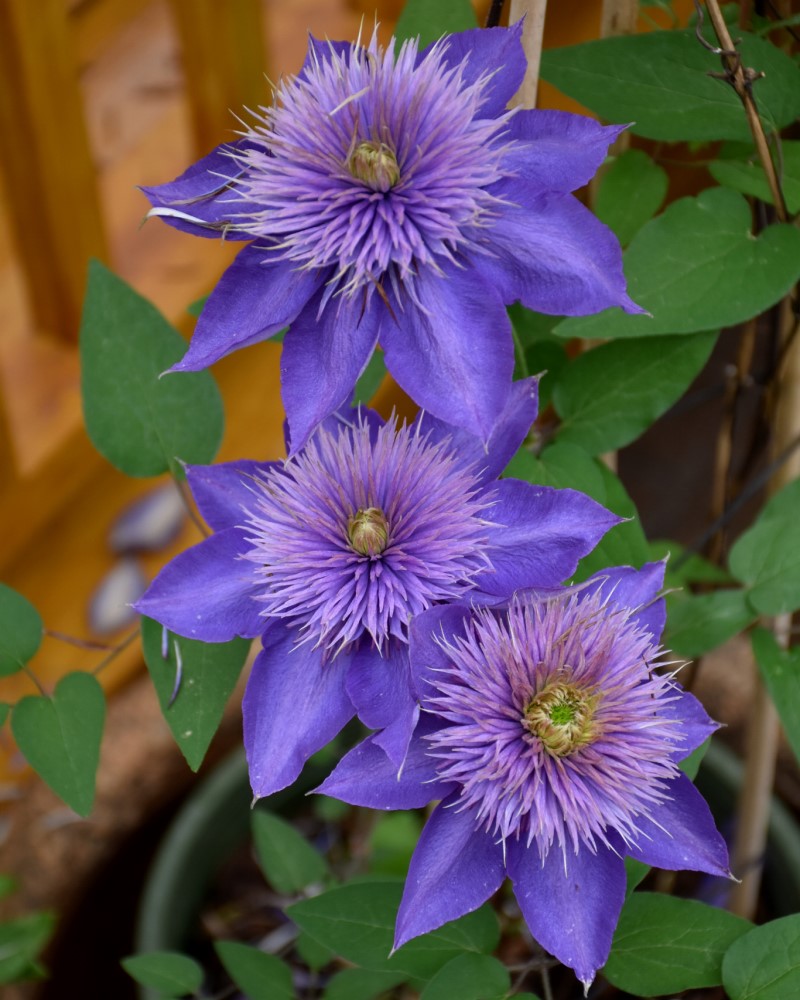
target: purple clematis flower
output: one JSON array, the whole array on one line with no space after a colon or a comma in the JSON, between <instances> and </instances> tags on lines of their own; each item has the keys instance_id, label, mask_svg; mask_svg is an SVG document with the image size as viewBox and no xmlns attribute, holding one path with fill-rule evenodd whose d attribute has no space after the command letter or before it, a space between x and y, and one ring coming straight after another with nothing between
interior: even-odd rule
<instances>
[{"instance_id":1,"label":"purple clematis flower","mask_svg":"<svg viewBox=\"0 0 800 1000\"><path fill-rule=\"evenodd\" d=\"M377 749L374 735L347 754L318 791L355 804L384 809L416 808L441 799L424 830L411 862L396 927L396 947L476 908L497 890L508 874L527 925L542 946L575 971L587 988L606 959L625 894L625 854L653 866L729 875L727 852L705 802L677 765L717 728L694 697L682 691L671 675L657 671L665 603L656 596L664 577L662 562L637 571L623 566L602 572L580 588L569 588L556 595L517 594L504 609L451 604L419 614L411 626L411 665L424 713L400 775Z\"/></svg>"},{"instance_id":2,"label":"purple clematis flower","mask_svg":"<svg viewBox=\"0 0 800 1000\"><path fill-rule=\"evenodd\" d=\"M408 631L411 618L429 608L460 598L496 603L520 588L558 586L619 518L581 493L497 478L529 428L536 411L535 379L516 383L487 452L479 440L428 415L421 415L409 426L384 421L369 410L339 412L322 423L304 450L285 462L240 462L188 469L188 479L199 509L215 533L165 566L136 607L180 635L212 642L263 635L263 648L254 665L244 699L244 733L252 786L258 798L291 784L310 755L329 742L355 714L370 728L382 730L377 739L398 773L420 712L408 657Z\"/></svg>"},{"instance_id":3,"label":"purple clematis flower","mask_svg":"<svg viewBox=\"0 0 800 1000\"><path fill-rule=\"evenodd\" d=\"M414 400L431 413L486 440L507 403L514 363L511 329L504 305L516 301L547 314L584 315L613 306L640 313L627 294L617 238L570 194L591 179L621 127L604 127L589 118L553 111L505 110L523 78L525 62L518 24L511 28L476 29L444 38L419 52L415 40L381 49L374 35L369 45L312 40L302 72L278 85L274 102L239 139L219 147L172 182L143 189L154 206L150 213L191 234L251 241L224 275L200 316L189 351L173 370L200 370L235 349L260 341L291 324L283 349L281 377L293 453L302 448L316 424L347 401L376 344L381 343L389 371Z\"/></svg>"}]
</instances>

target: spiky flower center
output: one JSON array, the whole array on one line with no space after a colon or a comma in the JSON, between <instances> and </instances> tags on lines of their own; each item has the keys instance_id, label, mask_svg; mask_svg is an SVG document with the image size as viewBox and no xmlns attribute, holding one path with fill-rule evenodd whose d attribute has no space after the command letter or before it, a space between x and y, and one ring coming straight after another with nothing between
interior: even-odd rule
<instances>
[{"instance_id":1,"label":"spiky flower center","mask_svg":"<svg viewBox=\"0 0 800 1000\"><path fill-rule=\"evenodd\" d=\"M233 154L243 170L235 185L244 207L231 223L259 240L259 245L304 268L327 269L323 306L333 294L415 294L415 281L428 268L438 274L443 264L472 249L485 254L485 231L504 204L493 191L493 185L515 171L507 162L506 125L512 111L493 118L483 110L492 75L490 71L471 78L467 71L469 55L456 64L446 37L420 55L414 40L382 49L374 35L370 43L324 50L313 45L302 73L279 84L273 107L263 109L247 135L247 147Z\"/></svg>"},{"instance_id":2,"label":"spiky flower center","mask_svg":"<svg viewBox=\"0 0 800 1000\"><path fill-rule=\"evenodd\" d=\"M385 192L396 185L400 179L400 172L395 154L391 148L382 142L370 141L362 141L357 144L348 161L348 167L352 175L366 184L374 190Z\"/></svg>"},{"instance_id":3,"label":"spiky flower center","mask_svg":"<svg viewBox=\"0 0 800 1000\"><path fill-rule=\"evenodd\" d=\"M369 507L365 509L360 509L348 518L347 532L350 543L354 550L362 555L371 556L376 556L383 552L386 547L388 539L389 526L385 516L380 508Z\"/></svg>"},{"instance_id":4,"label":"spiky flower center","mask_svg":"<svg viewBox=\"0 0 800 1000\"><path fill-rule=\"evenodd\" d=\"M438 602L458 598L471 589L476 576L489 568L488 533L483 511L494 502L494 492L481 485L476 471L459 459L449 440L433 441L416 427L398 426L395 420L377 428L371 418L352 423L341 420L337 428L321 427L298 456L272 467L252 483L253 505L246 512L250 548L243 556L253 564L264 616L287 619L298 626L298 641L311 641L332 655L368 634L380 649L391 638L407 643L410 618Z\"/></svg>"},{"instance_id":5,"label":"spiky flower center","mask_svg":"<svg viewBox=\"0 0 800 1000\"><path fill-rule=\"evenodd\" d=\"M530 701L524 710L523 723L532 734L540 739L544 749L554 757L568 756L592 741L596 730L593 724L598 696L582 689L573 684L556 681L549 684Z\"/></svg>"},{"instance_id":6,"label":"spiky flower center","mask_svg":"<svg viewBox=\"0 0 800 1000\"><path fill-rule=\"evenodd\" d=\"M522 595L504 612L477 608L461 637L439 641L451 665L435 675L433 695L425 699L424 707L445 721L430 737L430 753L440 761L439 777L461 787L460 808L473 810L478 823L503 839L514 836L535 844L543 858L555 844L564 852L584 844L595 851L599 842L613 849L610 830L630 844L640 835L636 820L669 796L669 781L677 775L676 750L683 739L678 721L668 707L680 695L672 679L653 670L660 653L649 633L638 625L634 611L611 606L598 593L565 595L546 600Z\"/></svg>"}]
</instances>

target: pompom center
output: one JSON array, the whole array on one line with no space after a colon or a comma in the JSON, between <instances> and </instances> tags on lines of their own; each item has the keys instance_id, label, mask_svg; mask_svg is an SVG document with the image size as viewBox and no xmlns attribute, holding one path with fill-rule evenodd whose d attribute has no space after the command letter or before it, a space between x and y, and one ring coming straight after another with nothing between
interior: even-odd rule
<instances>
[{"instance_id":1,"label":"pompom center","mask_svg":"<svg viewBox=\"0 0 800 1000\"><path fill-rule=\"evenodd\" d=\"M558 681L550 683L527 704L522 721L526 729L540 740L545 751L555 757L567 757L592 741L596 732L594 721L598 695L571 683Z\"/></svg>"}]
</instances>

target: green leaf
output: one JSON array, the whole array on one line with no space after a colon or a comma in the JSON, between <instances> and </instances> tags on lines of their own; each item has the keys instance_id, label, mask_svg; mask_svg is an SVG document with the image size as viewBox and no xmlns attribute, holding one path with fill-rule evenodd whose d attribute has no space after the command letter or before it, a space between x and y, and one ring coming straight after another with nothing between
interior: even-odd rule
<instances>
[{"instance_id":1,"label":"green leaf","mask_svg":"<svg viewBox=\"0 0 800 1000\"><path fill-rule=\"evenodd\" d=\"M400 41L419 36L420 49L438 40L442 35L466 30L477 26L475 13L469 0L407 0L395 27L395 37Z\"/></svg>"},{"instance_id":2,"label":"green leaf","mask_svg":"<svg viewBox=\"0 0 800 1000\"><path fill-rule=\"evenodd\" d=\"M291 1000L295 997L290 966L273 955L268 954L254 947L234 941L215 941L214 947L219 959L238 988L247 996L248 1000Z\"/></svg>"},{"instance_id":3,"label":"green leaf","mask_svg":"<svg viewBox=\"0 0 800 1000\"><path fill-rule=\"evenodd\" d=\"M92 808L105 712L105 700L102 688L93 675L83 672L73 672L60 679L51 698L27 695L14 706L12 718L12 732L20 750L28 762L53 791L81 816L88 816Z\"/></svg>"},{"instance_id":4,"label":"green leaf","mask_svg":"<svg viewBox=\"0 0 800 1000\"><path fill-rule=\"evenodd\" d=\"M16 879L11 876L4 874L0 874L0 900L14 893L18 886Z\"/></svg>"},{"instance_id":5,"label":"green leaf","mask_svg":"<svg viewBox=\"0 0 800 1000\"><path fill-rule=\"evenodd\" d=\"M797 758L800 762L800 646L788 651L781 649L771 632L764 629L758 629L753 632L752 640L753 651L763 679L779 714L783 728Z\"/></svg>"},{"instance_id":6,"label":"green leaf","mask_svg":"<svg viewBox=\"0 0 800 1000\"><path fill-rule=\"evenodd\" d=\"M192 770L197 771L222 718L225 706L234 688L250 648L250 641L238 638L226 643L207 643L167 633L167 659L162 657L163 626L151 619L143 617L141 624L143 654L155 688L163 715L180 749ZM176 645L179 650L181 666L179 683Z\"/></svg>"},{"instance_id":7,"label":"green leaf","mask_svg":"<svg viewBox=\"0 0 800 1000\"><path fill-rule=\"evenodd\" d=\"M689 658L698 657L716 648L751 624L756 616L749 604L745 591L738 589L727 589L699 595L676 595L669 603L669 612L664 644L679 655Z\"/></svg>"},{"instance_id":8,"label":"green leaf","mask_svg":"<svg viewBox=\"0 0 800 1000\"><path fill-rule=\"evenodd\" d=\"M405 981L407 977L402 973L363 969L346 969L335 974L329 982L323 995L323 1000L372 1000Z\"/></svg>"},{"instance_id":9,"label":"green leaf","mask_svg":"<svg viewBox=\"0 0 800 1000\"><path fill-rule=\"evenodd\" d=\"M173 996L181 996L194 993L199 989L203 978L203 970L196 961L179 953L163 951L155 951L144 954L131 956L121 960L121 964L127 973L140 984Z\"/></svg>"},{"instance_id":10,"label":"green leaf","mask_svg":"<svg viewBox=\"0 0 800 1000\"><path fill-rule=\"evenodd\" d=\"M348 884L290 906L286 911L294 922L318 941L349 961L366 968L401 972L405 975L427 979L448 962L464 951L487 952L494 950L499 940L497 921L492 909L485 906L431 933L409 942L390 957L396 916L402 893L402 882L366 880Z\"/></svg>"},{"instance_id":11,"label":"green leaf","mask_svg":"<svg viewBox=\"0 0 800 1000\"><path fill-rule=\"evenodd\" d=\"M756 521L737 541L731 549L729 560L730 570L737 579L749 587L748 598L751 605L759 614L776 615L800 609L800 519L797 515L800 508L800 478L784 487L767 502Z\"/></svg>"},{"instance_id":12,"label":"green leaf","mask_svg":"<svg viewBox=\"0 0 800 1000\"><path fill-rule=\"evenodd\" d=\"M311 970L318 971L328 965L335 956L333 952L318 942L308 934L301 932L296 939L295 946L298 956Z\"/></svg>"},{"instance_id":13,"label":"green leaf","mask_svg":"<svg viewBox=\"0 0 800 1000\"><path fill-rule=\"evenodd\" d=\"M681 396L708 360L717 338L717 332L707 332L688 337L677 336L623 340L601 345L582 354L567 367L553 390L553 403L563 421L558 433L558 441L579 444L593 455L624 446L637 438Z\"/></svg>"},{"instance_id":14,"label":"green leaf","mask_svg":"<svg viewBox=\"0 0 800 1000\"><path fill-rule=\"evenodd\" d=\"M376 821L370 836L370 874L405 877L413 853L421 832L421 820L416 812L397 812L386 815L380 815Z\"/></svg>"},{"instance_id":15,"label":"green leaf","mask_svg":"<svg viewBox=\"0 0 800 1000\"><path fill-rule=\"evenodd\" d=\"M35 967L36 959L52 934L56 920L55 915L45 912L40 912L13 919L0 922L0 986L28 978L38 978L39 974Z\"/></svg>"},{"instance_id":16,"label":"green leaf","mask_svg":"<svg viewBox=\"0 0 800 1000\"><path fill-rule=\"evenodd\" d=\"M638 886L650 872L650 866L629 856L625 856L624 862L626 873L626 900L630 897Z\"/></svg>"},{"instance_id":17,"label":"green leaf","mask_svg":"<svg viewBox=\"0 0 800 1000\"><path fill-rule=\"evenodd\" d=\"M36 654L41 643L43 632L43 623L37 610L27 599L5 584L0 583L0 676L7 676L17 672Z\"/></svg>"},{"instance_id":18,"label":"green leaf","mask_svg":"<svg viewBox=\"0 0 800 1000\"><path fill-rule=\"evenodd\" d=\"M222 401L209 372L162 374L183 356L187 348L184 339L147 300L98 262L92 260L81 327L80 344L84 416L88 434L96 448L107 460L129 476L154 476L167 471L181 475L181 462L199 464L210 463L219 447L223 428Z\"/></svg>"},{"instance_id":19,"label":"green leaf","mask_svg":"<svg viewBox=\"0 0 800 1000\"><path fill-rule=\"evenodd\" d=\"M689 755L679 762L679 768L685 774L694 782L701 764L710 745L710 737L692 751Z\"/></svg>"},{"instance_id":20,"label":"green leaf","mask_svg":"<svg viewBox=\"0 0 800 1000\"><path fill-rule=\"evenodd\" d=\"M696 197L683 198L670 205L665 212L644 225L634 238L623 258L630 296L653 316L625 314L617 307L592 316L567 319L554 328L558 336L606 340L627 337L647 337L665 334L686 334L732 326L759 314L782 298L800 277L800 231L790 225L771 225L756 237L751 234L751 210L743 196L724 188L710 188Z\"/></svg>"},{"instance_id":21,"label":"green leaf","mask_svg":"<svg viewBox=\"0 0 800 1000\"><path fill-rule=\"evenodd\" d=\"M694 552L685 559L683 558L686 548L674 540L658 539L649 542L650 560L655 561L667 558L667 575L670 581L670 586L680 586L690 583L732 583L733 579L727 571ZM676 568L677 559L684 560Z\"/></svg>"},{"instance_id":22,"label":"green leaf","mask_svg":"<svg viewBox=\"0 0 800 1000\"><path fill-rule=\"evenodd\" d=\"M191 303L187 308L187 312L192 316L199 317L204 307L210 296L209 295L205 295Z\"/></svg>"},{"instance_id":23,"label":"green leaf","mask_svg":"<svg viewBox=\"0 0 800 1000\"><path fill-rule=\"evenodd\" d=\"M728 947L752 927L750 922L720 909L693 900L652 893L636 893L626 903L622 910L609 957L603 973L613 985L637 996L647 997L718 985L722 982L722 960Z\"/></svg>"},{"instance_id":24,"label":"green leaf","mask_svg":"<svg viewBox=\"0 0 800 1000\"><path fill-rule=\"evenodd\" d=\"M481 954L464 954L454 958L435 974L422 992L420 1000L452 1000L455 996L461 1000L485 1000L505 995L509 989L509 973L505 966L495 958Z\"/></svg>"},{"instance_id":25,"label":"green leaf","mask_svg":"<svg viewBox=\"0 0 800 1000\"><path fill-rule=\"evenodd\" d=\"M647 541L635 506L620 479L602 462L597 463L604 482L605 506L618 515L630 519L611 529L601 540L592 552L581 560L576 575L576 580L583 580L597 572L610 566L626 565L641 566L648 560Z\"/></svg>"},{"instance_id":26,"label":"green leaf","mask_svg":"<svg viewBox=\"0 0 800 1000\"><path fill-rule=\"evenodd\" d=\"M775 203L764 172L757 155L750 146L722 148L719 159L711 163L708 168L712 175L719 183L745 194L750 195L770 204ZM780 157L775 157L777 169L788 210L792 215L800 211L800 141L780 140Z\"/></svg>"},{"instance_id":27,"label":"green leaf","mask_svg":"<svg viewBox=\"0 0 800 1000\"><path fill-rule=\"evenodd\" d=\"M7 703L0 702L0 727L2 727L9 716L12 706Z\"/></svg>"},{"instance_id":28,"label":"green leaf","mask_svg":"<svg viewBox=\"0 0 800 1000\"><path fill-rule=\"evenodd\" d=\"M668 188L668 174L641 150L630 149L621 154L602 176L598 189L594 206L594 211L598 218L612 229L623 246L627 246L636 233L661 207Z\"/></svg>"},{"instance_id":29,"label":"green leaf","mask_svg":"<svg viewBox=\"0 0 800 1000\"><path fill-rule=\"evenodd\" d=\"M796 914L776 920L756 928L739 938L726 952L722 965L722 981L730 1000L786 1000L800 995L800 915Z\"/></svg>"},{"instance_id":30,"label":"green leaf","mask_svg":"<svg viewBox=\"0 0 800 1000\"><path fill-rule=\"evenodd\" d=\"M373 353L365 369L356 383L352 400L352 405L358 405L359 403L368 404L380 387L387 372L383 352L377 348Z\"/></svg>"},{"instance_id":31,"label":"green leaf","mask_svg":"<svg viewBox=\"0 0 800 1000\"><path fill-rule=\"evenodd\" d=\"M658 31L646 34L609 38L542 53L541 76L608 122L631 123L631 132L653 139L669 141L749 140L751 136L739 99L728 85L707 75L720 69L719 59L700 45L692 31ZM767 73L755 86L759 109L768 131L788 125L800 112L800 73L790 58L769 42L744 34L739 48L744 65Z\"/></svg>"},{"instance_id":32,"label":"green leaf","mask_svg":"<svg viewBox=\"0 0 800 1000\"><path fill-rule=\"evenodd\" d=\"M293 894L312 884L323 881L328 873L327 864L323 858L291 824L264 809L256 809L252 815L252 831L257 855L262 871L275 890L285 894Z\"/></svg>"}]
</instances>

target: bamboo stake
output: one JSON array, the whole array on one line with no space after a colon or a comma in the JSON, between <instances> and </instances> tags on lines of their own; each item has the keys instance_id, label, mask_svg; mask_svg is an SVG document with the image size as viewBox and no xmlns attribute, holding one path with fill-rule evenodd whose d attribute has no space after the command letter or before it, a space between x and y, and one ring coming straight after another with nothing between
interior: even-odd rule
<instances>
[{"instance_id":1,"label":"bamboo stake","mask_svg":"<svg viewBox=\"0 0 800 1000\"><path fill-rule=\"evenodd\" d=\"M511 0L509 22L514 23L525 17L522 35L522 42L527 60L527 70L521 86L511 103L528 109L535 108L536 104L539 74L547 0Z\"/></svg>"}]
</instances>

